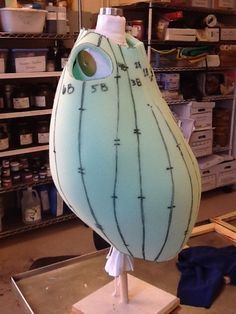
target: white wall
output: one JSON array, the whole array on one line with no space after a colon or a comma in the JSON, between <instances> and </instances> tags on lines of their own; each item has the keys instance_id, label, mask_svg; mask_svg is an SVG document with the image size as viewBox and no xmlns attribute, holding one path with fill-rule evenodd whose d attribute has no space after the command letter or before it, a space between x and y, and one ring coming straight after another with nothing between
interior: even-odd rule
<instances>
[{"instance_id":1,"label":"white wall","mask_svg":"<svg viewBox=\"0 0 236 314\"><path fill-rule=\"evenodd\" d=\"M94 19L96 19L95 14L99 13L100 6L101 7L106 7L119 5L120 0L81 0L82 6L82 13L83 11L82 20L82 27L89 28L90 28L95 25L94 24ZM72 10L71 17L73 25L75 25L74 30L76 26L77 28L78 22L78 4L79 0L72 0Z\"/></svg>"},{"instance_id":2,"label":"white wall","mask_svg":"<svg viewBox=\"0 0 236 314\"><path fill-rule=\"evenodd\" d=\"M98 13L100 7L107 7L112 6L119 5L120 0L82 0L82 7L83 11L94 13ZM74 10L78 11L78 0L72 0L73 5L72 5Z\"/></svg>"}]
</instances>

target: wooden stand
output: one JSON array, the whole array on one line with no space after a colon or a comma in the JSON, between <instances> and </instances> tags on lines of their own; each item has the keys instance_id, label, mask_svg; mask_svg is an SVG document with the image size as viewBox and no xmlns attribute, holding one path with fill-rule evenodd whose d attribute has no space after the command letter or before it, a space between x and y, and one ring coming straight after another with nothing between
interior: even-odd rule
<instances>
[{"instance_id":1,"label":"wooden stand","mask_svg":"<svg viewBox=\"0 0 236 314\"><path fill-rule=\"evenodd\" d=\"M114 288L114 283L113 281L104 286L72 306L72 314L92 314L96 313L107 314L113 313L124 314L161 314L167 314L174 310L179 304L179 300L177 297L143 281L133 276L128 275L129 291L129 304L121 303L119 296L115 297L112 297L112 293Z\"/></svg>"}]
</instances>

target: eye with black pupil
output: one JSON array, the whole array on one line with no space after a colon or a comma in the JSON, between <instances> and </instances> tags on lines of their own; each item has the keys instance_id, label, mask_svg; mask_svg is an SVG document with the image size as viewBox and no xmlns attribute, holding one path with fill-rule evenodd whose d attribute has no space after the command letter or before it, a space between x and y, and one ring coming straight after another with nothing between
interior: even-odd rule
<instances>
[{"instance_id":1,"label":"eye with black pupil","mask_svg":"<svg viewBox=\"0 0 236 314\"><path fill-rule=\"evenodd\" d=\"M85 75L90 77L94 75L96 75L95 74L97 70L97 66L96 62L94 58L88 51L83 50L79 52L77 58L79 65L81 69Z\"/></svg>"}]
</instances>

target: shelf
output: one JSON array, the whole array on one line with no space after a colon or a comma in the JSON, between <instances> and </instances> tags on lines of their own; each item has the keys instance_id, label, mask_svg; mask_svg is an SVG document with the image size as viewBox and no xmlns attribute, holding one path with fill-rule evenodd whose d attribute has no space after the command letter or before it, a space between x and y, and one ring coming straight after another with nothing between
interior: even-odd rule
<instances>
[{"instance_id":1,"label":"shelf","mask_svg":"<svg viewBox=\"0 0 236 314\"><path fill-rule=\"evenodd\" d=\"M201 101L209 101L207 102L216 101L227 100L231 100L235 97L232 95L214 95L212 96L207 96L203 97ZM187 99L188 100L176 99L164 98L169 105L187 104L192 101L196 101L196 99L195 98Z\"/></svg>"},{"instance_id":2,"label":"shelf","mask_svg":"<svg viewBox=\"0 0 236 314\"><path fill-rule=\"evenodd\" d=\"M232 100L234 99L234 95L233 94L231 95L217 95L207 96L203 97L202 101L215 101L228 100Z\"/></svg>"},{"instance_id":3,"label":"shelf","mask_svg":"<svg viewBox=\"0 0 236 314\"><path fill-rule=\"evenodd\" d=\"M229 40L211 41L179 41L167 40L163 40L153 39L149 45L150 46L154 46L152 45L158 46L156 45L163 46L170 46L181 47L185 47L205 46L225 45L231 45L236 44L236 42L235 40L229 41ZM148 45L147 40L145 40L143 41L145 45Z\"/></svg>"},{"instance_id":4,"label":"shelf","mask_svg":"<svg viewBox=\"0 0 236 314\"><path fill-rule=\"evenodd\" d=\"M188 7L179 5L175 5L166 3L160 3L152 2L150 9L155 9L155 8L168 10L173 11L177 10L203 13L215 14L232 15L236 14L236 11L232 9L226 9L228 10L210 8L196 7ZM124 8L122 9L135 9L135 10L139 9L141 10L145 8L148 8L149 4L152 1L149 1L138 3L136 1L132 1L135 2L130 4L131 3L124 4L125 1L123 1L122 5L119 6Z\"/></svg>"},{"instance_id":5,"label":"shelf","mask_svg":"<svg viewBox=\"0 0 236 314\"><path fill-rule=\"evenodd\" d=\"M0 32L0 39L41 39L46 40L44 39L55 40L60 40L73 39L77 38L78 34L79 33L69 34L65 34L47 33L16 33L4 32Z\"/></svg>"},{"instance_id":6,"label":"shelf","mask_svg":"<svg viewBox=\"0 0 236 314\"><path fill-rule=\"evenodd\" d=\"M51 72L38 72L20 73L1 73L0 75L0 79L12 79L29 78L45 78L56 77L60 77L60 76L62 72L60 71L55 71Z\"/></svg>"},{"instance_id":7,"label":"shelf","mask_svg":"<svg viewBox=\"0 0 236 314\"><path fill-rule=\"evenodd\" d=\"M190 64L189 66L181 67L159 67L153 66L153 71L157 73L168 72L185 72L200 71L198 72L205 71L224 71L231 70L235 68L236 70L236 66L234 67L192 67Z\"/></svg>"},{"instance_id":8,"label":"shelf","mask_svg":"<svg viewBox=\"0 0 236 314\"><path fill-rule=\"evenodd\" d=\"M18 191L24 189L26 189L28 187L39 186L45 184L49 184L53 183L53 182L52 178L46 178L48 179L40 180L40 181L36 183L37 182L27 183L21 183L14 186L10 188L0 188L0 194L3 194Z\"/></svg>"},{"instance_id":9,"label":"shelf","mask_svg":"<svg viewBox=\"0 0 236 314\"><path fill-rule=\"evenodd\" d=\"M61 222L63 222L77 218L75 214L73 213L68 213L70 214L65 214L61 216L57 217L51 217L42 219L42 221L35 223L31 224L27 224L19 223L10 227L6 228L9 230L1 232L0 233L0 239L1 239L18 234L28 231L29 231L45 227L51 225ZM3 224L4 226L4 221Z\"/></svg>"},{"instance_id":10,"label":"shelf","mask_svg":"<svg viewBox=\"0 0 236 314\"><path fill-rule=\"evenodd\" d=\"M8 150L3 152L0 152L0 158L4 157L8 157L18 155L24 154L37 152L44 151L49 149L49 145L42 145L40 146L30 147L19 149L12 150Z\"/></svg>"},{"instance_id":11,"label":"shelf","mask_svg":"<svg viewBox=\"0 0 236 314\"><path fill-rule=\"evenodd\" d=\"M229 151L233 148L228 146L226 147L213 147L213 153L219 153L227 151Z\"/></svg>"},{"instance_id":12,"label":"shelf","mask_svg":"<svg viewBox=\"0 0 236 314\"><path fill-rule=\"evenodd\" d=\"M15 118L28 117L36 116L49 115L52 113L52 109L39 109L37 110L33 110L17 112L14 112L0 113L0 120L7 119Z\"/></svg>"}]
</instances>

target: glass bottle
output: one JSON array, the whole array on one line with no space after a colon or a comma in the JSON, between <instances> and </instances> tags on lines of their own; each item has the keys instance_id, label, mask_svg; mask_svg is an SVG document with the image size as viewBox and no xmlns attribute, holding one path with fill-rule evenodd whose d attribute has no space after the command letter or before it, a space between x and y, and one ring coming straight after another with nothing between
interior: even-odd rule
<instances>
[{"instance_id":1,"label":"glass bottle","mask_svg":"<svg viewBox=\"0 0 236 314\"><path fill-rule=\"evenodd\" d=\"M59 46L58 51L56 62L56 67L58 71L62 71L64 68L68 60L70 53L71 49L67 48L62 45L63 46Z\"/></svg>"},{"instance_id":2,"label":"glass bottle","mask_svg":"<svg viewBox=\"0 0 236 314\"><path fill-rule=\"evenodd\" d=\"M11 110L13 106L12 102L12 98L14 90L14 85L10 84L6 84L5 86L4 84L4 97L5 109L10 111Z\"/></svg>"},{"instance_id":3,"label":"glass bottle","mask_svg":"<svg viewBox=\"0 0 236 314\"><path fill-rule=\"evenodd\" d=\"M3 88L3 86L0 86L0 110L1 112L5 111L5 99L4 101L5 96Z\"/></svg>"},{"instance_id":4,"label":"glass bottle","mask_svg":"<svg viewBox=\"0 0 236 314\"><path fill-rule=\"evenodd\" d=\"M0 126L0 151L3 151L9 149L9 136L7 132L5 131L3 126Z\"/></svg>"},{"instance_id":5,"label":"glass bottle","mask_svg":"<svg viewBox=\"0 0 236 314\"><path fill-rule=\"evenodd\" d=\"M27 92L27 88L22 86L23 87L16 88L13 93L12 97L13 109L16 110L26 110L30 108L30 95L28 91Z\"/></svg>"},{"instance_id":6,"label":"glass bottle","mask_svg":"<svg viewBox=\"0 0 236 314\"><path fill-rule=\"evenodd\" d=\"M42 144L48 144L49 142L49 122L47 121L39 121L38 120L36 129L37 137L37 144L41 145Z\"/></svg>"},{"instance_id":7,"label":"glass bottle","mask_svg":"<svg viewBox=\"0 0 236 314\"><path fill-rule=\"evenodd\" d=\"M34 103L35 107L43 109L48 108L52 108L53 105L54 95L52 88L53 87L49 84L39 84L35 91L34 96Z\"/></svg>"},{"instance_id":8,"label":"glass bottle","mask_svg":"<svg viewBox=\"0 0 236 314\"><path fill-rule=\"evenodd\" d=\"M22 122L18 124L18 144L20 147L24 147L29 146L33 144L33 134L29 124L27 123Z\"/></svg>"}]
</instances>

